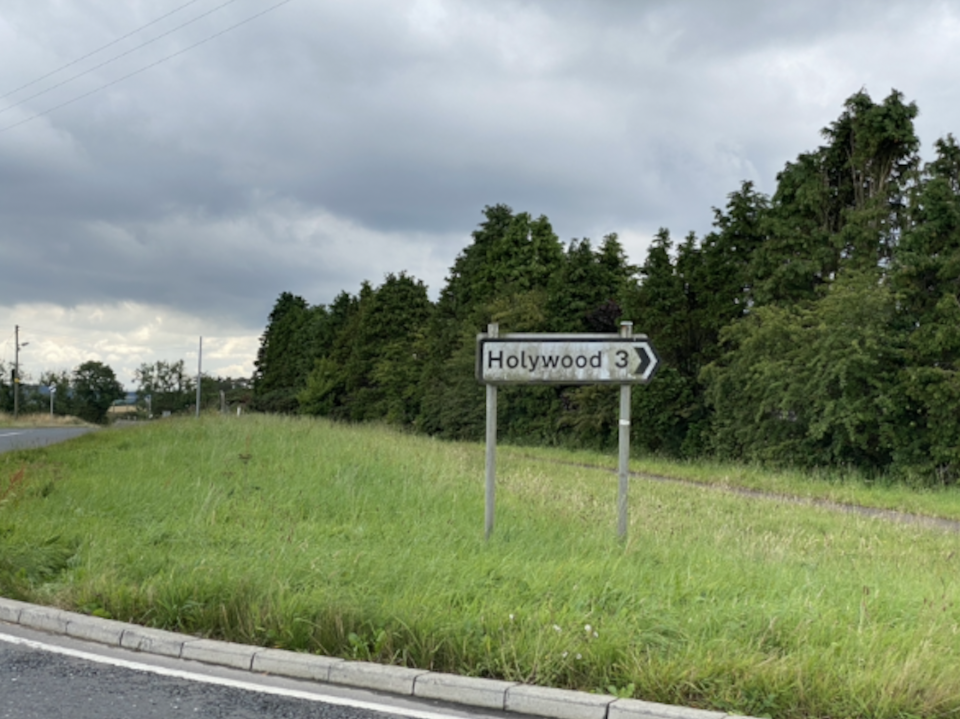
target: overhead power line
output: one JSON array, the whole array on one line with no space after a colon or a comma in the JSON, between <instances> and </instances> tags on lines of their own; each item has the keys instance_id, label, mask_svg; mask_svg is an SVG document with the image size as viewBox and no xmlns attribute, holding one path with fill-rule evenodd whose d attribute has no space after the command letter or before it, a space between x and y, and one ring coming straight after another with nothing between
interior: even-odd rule
<instances>
[{"instance_id":1,"label":"overhead power line","mask_svg":"<svg viewBox=\"0 0 960 719\"><path fill-rule=\"evenodd\" d=\"M0 109L0 115L23 104L95 71L180 30L204 18L237 1L238 0L228 0L220 5L128 50L123 52L79 73L52 85L47 88Z\"/></svg>"},{"instance_id":2,"label":"overhead power line","mask_svg":"<svg viewBox=\"0 0 960 719\"><path fill-rule=\"evenodd\" d=\"M200 0L188 0L190 1L161 16L121 36L106 44L47 73L0 96L1 100L54 75L88 58L93 56L151 26L189 6L194 4Z\"/></svg>"},{"instance_id":3,"label":"overhead power line","mask_svg":"<svg viewBox=\"0 0 960 719\"><path fill-rule=\"evenodd\" d=\"M10 125L0 128L0 133L3 133L56 111L88 97L144 72L213 40L264 15L292 1L293 0L281 0L281 1L264 10L180 50L156 61L87 92Z\"/></svg>"}]
</instances>

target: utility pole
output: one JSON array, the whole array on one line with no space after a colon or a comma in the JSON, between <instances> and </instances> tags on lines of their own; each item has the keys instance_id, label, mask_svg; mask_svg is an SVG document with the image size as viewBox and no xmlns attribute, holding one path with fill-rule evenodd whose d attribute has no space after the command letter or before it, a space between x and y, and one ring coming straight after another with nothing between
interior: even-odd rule
<instances>
[{"instance_id":1,"label":"utility pole","mask_svg":"<svg viewBox=\"0 0 960 719\"><path fill-rule=\"evenodd\" d=\"M19 387L18 389L19 377L19 326L15 324L15 360L13 382L14 404L14 419L16 419L18 415L18 411Z\"/></svg>"},{"instance_id":2,"label":"utility pole","mask_svg":"<svg viewBox=\"0 0 960 719\"><path fill-rule=\"evenodd\" d=\"M19 326L15 324L15 360L13 385L14 399L14 419L17 419L19 408L19 386L20 382L19 365L19 349L28 345L28 343L19 344Z\"/></svg>"},{"instance_id":3,"label":"utility pole","mask_svg":"<svg viewBox=\"0 0 960 719\"><path fill-rule=\"evenodd\" d=\"M201 391L202 369L202 335L199 339L198 360L197 385L196 390L196 417L200 418Z\"/></svg>"}]
</instances>

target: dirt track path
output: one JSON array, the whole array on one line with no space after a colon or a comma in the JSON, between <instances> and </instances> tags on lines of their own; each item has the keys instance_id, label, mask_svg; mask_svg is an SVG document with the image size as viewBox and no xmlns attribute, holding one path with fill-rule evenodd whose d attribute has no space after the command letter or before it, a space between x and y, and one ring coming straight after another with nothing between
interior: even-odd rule
<instances>
[{"instance_id":1,"label":"dirt track path","mask_svg":"<svg viewBox=\"0 0 960 719\"><path fill-rule=\"evenodd\" d=\"M707 490L793 504L818 507L830 510L907 524L911 524L960 533L960 521L898 511L837 502L824 499L808 498L753 489L710 484L649 473L630 471L630 476L638 479L689 486ZM554 463L613 473L619 471L608 467L555 460L546 460ZM543 458L523 455L527 458L544 462Z\"/></svg>"}]
</instances>

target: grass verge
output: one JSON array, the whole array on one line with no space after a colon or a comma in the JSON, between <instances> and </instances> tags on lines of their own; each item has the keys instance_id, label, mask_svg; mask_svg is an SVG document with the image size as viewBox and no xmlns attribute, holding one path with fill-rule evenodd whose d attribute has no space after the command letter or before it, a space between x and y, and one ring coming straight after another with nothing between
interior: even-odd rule
<instances>
[{"instance_id":1,"label":"grass verge","mask_svg":"<svg viewBox=\"0 0 960 719\"><path fill-rule=\"evenodd\" d=\"M250 416L179 420L89 434L64 446L0 455L0 594L95 614L224 639L481 676L629 695L655 701L776 717L946 716L960 711L960 612L956 603L960 537L954 534L693 486L655 482L633 482L629 542L616 541L616 475L542 459L576 459L613 466L613 458L503 447L499 457L497 529L490 543L483 542L483 447L445 443L375 427L351 427L319 421ZM896 505L898 488L863 489L870 496ZM824 488L839 491L853 482L833 479ZM936 495L946 503L958 501L950 490Z\"/></svg>"},{"instance_id":2,"label":"grass verge","mask_svg":"<svg viewBox=\"0 0 960 719\"><path fill-rule=\"evenodd\" d=\"M726 463L707 460L685 461L651 457L631 459L630 470L643 475L681 480L715 488L744 489L792 498L882 509L931 517L960 521L960 490L954 486L913 485L893 479L868 477L853 469L845 470L826 469L818 472L770 468L759 465ZM616 453L599 454L595 452L532 447L505 447L499 452L548 462L564 462L613 471L617 469Z\"/></svg>"}]
</instances>

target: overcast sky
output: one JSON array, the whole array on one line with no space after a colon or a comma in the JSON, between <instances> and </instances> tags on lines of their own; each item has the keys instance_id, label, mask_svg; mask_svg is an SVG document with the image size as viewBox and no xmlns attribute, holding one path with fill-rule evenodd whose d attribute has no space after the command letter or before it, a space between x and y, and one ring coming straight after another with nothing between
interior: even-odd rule
<instances>
[{"instance_id":1,"label":"overcast sky","mask_svg":"<svg viewBox=\"0 0 960 719\"><path fill-rule=\"evenodd\" d=\"M458 252L467 245L484 206L499 203L549 218L562 241L619 232L632 261L642 263L650 236L663 225L679 236L710 231L713 210L747 179L769 194L784 163L821 144L820 129L838 117L845 99L863 87L879 102L895 87L921 108L917 126L927 157L936 138L960 130L960 2L687 0L458 0L3 0L0 12L0 294L0 361L13 364L15 324L20 326L22 367L35 378L46 369L71 369L89 358L107 362L129 388L141 362L184 359L195 368L199 335L204 337L204 369L214 374L249 376L267 316L280 292L291 290L315 305L404 269L424 281L435 298Z\"/></svg>"}]
</instances>

